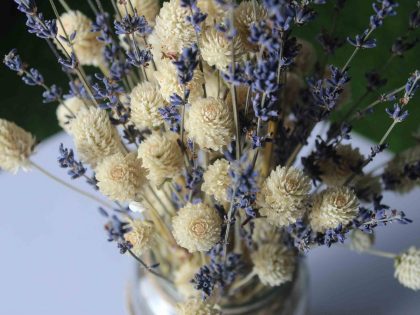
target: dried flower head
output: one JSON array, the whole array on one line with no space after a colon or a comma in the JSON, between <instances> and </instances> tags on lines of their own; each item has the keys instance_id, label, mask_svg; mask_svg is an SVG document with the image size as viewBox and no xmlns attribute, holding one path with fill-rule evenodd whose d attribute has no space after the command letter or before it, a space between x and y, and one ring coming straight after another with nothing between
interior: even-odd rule
<instances>
[{"instance_id":1,"label":"dried flower head","mask_svg":"<svg viewBox=\"0 0 420 315\"><path fill-rule=\"evenodd\" d=\"M375 237L373 233L367 233L357 229L352 231L351 235L351 239L350 248L351 249L358 252L363 252L371 248L374 242Z\"/></svg>"},{"instance_id":2,"label":"dried flower head","mask_svg":"<svg viewBox=\"0 0 420 315\"><path fill-rule=\"evenodd\" d=\"M165 107L165 102L160 93L157 85L149 82L144 82L139 84L132 90L130 95L131 113L131 121L139 128L150 128L152 129L160 126L163 122L162 116L159 112L159 108Z\"/></svg>"},{"instance_id":3,"label":"dried flower head","mask_svg":"<svg viewBox=\"0 0 420 315\"><path fill-rule=\"evenodd\" d=\"M206 98L200 98L193 102L189 114L185 127L188 132L190 137L202 148L216 150L214 151L220 150L225 146L230 143L233 135L233 122L232 113L223 101L219 99L210 97Z\"/></svg>"},{"instance_id":4,"label":"dried flower head","mask_svg":"<svg viewBox=\"0 0 420 315\"><path fill-rule=\"evenodd\" d=\"M157 64L158 70L154 74L155 78L158 83L160 88L160 92L165 100L169 102L171 96L175 93L179 95L184 95L184 86L179 82L178 77L177 71L175 66L170 60L166 59L161 59ZM190 92L189 100L192 101L202 96L203 91L202 89L202 85L204 82L204 76L200 70L196 69L194 72L193 79L185 86Z\"/></svg>"},{"instance_id":5,"label":"dried flower head","mask_svg":"<svg viewBox=\"0 0 420 315\"><path fill-rule=\"evenodd\" d=\"M134 13L132 9L132 5L136 11L139 16L144 16L149 23L154 24L155 19L159 12L160 8L159 0L131 0L131 6L126 0L127 4L126 6L129 14L133 15ZM120 12L124 17L126 13L125 5L117 1L117 5Z\"/></svg>"},{"instance_id":6,"label":"dried flower head","mask_svg":"<svg viewBox=\"0 0 420 315\"><path fill-rule=\"evenodd\" d=\"M73 50L77 57L80 64L98 66L103 62L103 58L102 51L104 46L102 42L98 41L97 38L100 34L92 31L92 21L86 16L79 11L72 11L62 14L60 18L61 23L57 23L58 31L57 41L58 41L57 47L63 51L70 55ZM67 36L70 37L75 33L75 38L71 41L71 45L65 40Z\"/></svg>"},{"instance_id":7,"label":"dried flower head","mask_svg":"<svg viewBox=\"0 0 420 315\"><path fill-rule=\"evenodd\" d=\"M359 203L357 198L353 191L346 187L330 187L318 194L314 197L313 206L309 214L310 223L313 230L321 232L325 231L326 229L335 228L340 224L345 225L355 218L358 213L359 207Z\"/></svg>"},{"instance_id":8,"label":"dried flower head","mask_svg":"<svg viewBox=\"0 0 420 315\"><path fill-rule=\"evenodd\" d=\"M209 250L219 241L221 236L222 221L216 210L203 203L195 204L191 204L189 203L178 211L177 215L172 220L173 230L173 234L179 246L186 248L190 253L198 251L204 252Z\"/></svg>"},{"instance_id":9,"label":"dried flower head","mask_svg":"<svg viewBox=\"0 0 420 315\"><path fill-rule=\"evenodd\" d=\"M249 42L248 38L250 37L250 28L253 23L257 23L266 20L268 17L267 12L262 4L256 2L254 7L253 1L243 1L235 8L234 15L234 24L237 30L242 43L247 50L254 50L258 47Z\"/></svg>"},{"instance_id":10,"label":"dried flower head","mask_svg":"<svg viewBox=\"0 0 420 315\"><path fill-rule=\"evenodd\" d=\"M76 148L81 159L87 163L94 167L106 157L123 151L122 145L116 128L110 122L107 112L95 107L90 107L89 109L81 108L76 118L71 121L70 125Z\"/></svg>"},{"instance_id":11,"label":"dried flower head","mask_svg":"<svg viewBox=\"0 0 420 315\"><path fill-rule=\"evenodd\" d=\"M168 55L176 54L181 52L183 48L191 46L196 40L196 34L192 25L187 21L187 17L191 14L188 9L181 7L180 0L171 0L168 2L164 2L159 14L156 18L154 33L161 45L162 52Z\"/></svg>"},{"instance_id":12,"label":"dried flower head","mask_svg":"<svg viewBox=\"0 0 420 315\"><path fill-rule=\"evenodd\" d=\"M351 145L338 145L336 149L336 153L340 159L337 162L332 159L320 160L319 162L319 166L322 173L321 178L324 183L330 186L339 186L343 185L350 175L351 176L360 167L361 163L364 159L363 155L361 155L358 148L353 149Z\"/></svg>"},{"instance_id":13,"label":"dried flower head","mask_svg":"<svg viewBox=\"0 0 420 315\"><path fill-rule=\"evenodd\" d=\"M145 182L145 170L142 168L141 161L137 158L135 153L130 153L124 156L121 152L107 157L96 167L96 178L98 182L99 191L113 200L124 202L135 200L140 192Z\"/></svg>"},{"instance_id":14,"label":"dried flower head","mask_svg":"<svg viewBox=\"0 0 420 315\"><path fill-rule=\"evenodd\" d=\"M204 33L202 37L201 44L201 53L203 60L207 62L210 66L214 66L221 71L225 71L228 66L232 61L232 42L226 38L225 34L217 30L213 27L209 27ZM233 51L235 56L235 60L238 62L244 53L244 49L240 38L236 36L233 40Z\"/></svg>"},{"instance_id":15,"label":"dried flower head","mask_svg":"<svg viewBox=\"0 0 420 315\"><path fill-rule=\"evenodd\" d=\"M204 181L201 188L206 194L214 196L215 200L219 202L229 202L227 191L231 184L231 178L228 173L229 167L229 162L224 159L220 159L215 161L212 165L210 165L203 175Z\"/></svg>"},{"instance_id":16,"label":"dried flower head","mask_svg":"<svg viewBox=\"0 0 420 315\"><path fill-rule=\"evenodd\" d=\"M402 285L415 291L420 290L420 250L414 247L410 247L408 250L397 257L394 264L395 270L394 275Z\"/></svg>"},{"instance_id":17,"label":"dried flower head","mask_svg":"<svg viewBox=\"0 0 420 315\"><path fill-rule=\"evenodd\" d=\"M264 285L271 286L278 286L292 280L296 264L296 256L293 251L289 250L284 246L278 243L269 243L267 244L261 244L256 251L251 254L251 258L254 265L253 272L257 274L260 280Z\"/></svg>"},{"instance_id":18,"label":"dried flower head","mask_svg":"<svg viewBox=\"0 0 420 315\"><path fill-rule=\"evenodd\" d=\"M311 183L310 178L304 175L302 171L292 167L288 168L278 166L263 183L260 193L257 196L257 204L260 208L260 214L267 217L267 221L272 224L279 227L286 226L296 222L300 218L304 215L306 208L306 203L311 187Z\"/></svg>"},{"instance_id":19,"label":"dried flower head","mask_svg":"<svg viewBox=\"0 0 420 315\"><path fill-rule=\"evenodd\" d=\"M56 112L56 116L59 124L62 129L68 133L71 133L70 122L73 118L74 118L72 114L77 115L80 109L84 107L86 105L85 104L82 99L81 99L77 97L71 97L69 98L64 100L64 102L58 105ZM70 110L71 112L68 111Z\"/></svg>"},{"instance_id":20,"label":"dried flower head","mask_svg":"<svg viewBox=\"0 0 420 315\"><path fill-rule=\"evenodd\" d=\"M168 178L170 179L175 177L181 173L183 165L183 156L177 141L178 137L173 133L165 133L161 135L157 133L154 133L145 140L140 146L138 152L138 156L143 160L143 166L149 171L147 178L155 185L160 185L164 180Z\"/></svg>"},{"instance_id":21,"label":"dried flower head","mask_svg":"<svg viewBox=\"0 0 420 315\"><path fill-rule=\"evenodd\" d=\"M315 49L311 43L307 41L302 39L298 39L298 44L302 46L301 47L299 53L296 57L295 59L295 63L299 72L305 75L311 72L315 65L317 58L317 57Z\"/></svg>"},{"instance_id":22,"label":"dried flower head","mask_svg":"<svg viewBox=\"0 0 420 315\"><path fill-rule=\"evenodd\" d=\"M197 259L193 259L182 263L179 267L174 273L174 283L177 290L184 298L198 297L201 291L196 290L192 281L195 275L198 271L201 265L195 260Z\"/></svg>"},{"instance_id":23,"label":"dried flower head","mask_svg":"<svg viewBox=\"0 0 420 315\"><path fill-rule=\"evenodd\" d=\"M125 240L129 242L132 246L132 251L136 256L140 256L152 247L155 241L155 230L153 225L151 222L137 219L130 222L129 226L131 230L124 235Z\"/></svg>"},{"instance_id":24,"label":"dried flower head","mask_svg":"<svg viewBox=\"0 0 420 315\"><path fill-rule=\"evenodd\" d=\"M190 299L181 304L178 304L177 307L176 314L179 315L221 315L220 311L216 310L213 305L208 302L201 299Z\"/></svg>"},{"instance_id":25,"label":"dried flower head","mask_svg":"<svg viewBox=\"0 0 420 315\"><path fill-rule=\"evenodd\" d=\"M15 124L4 119L0 119L0 168L10 172L15 173L21 168L25 170L30 167L29 156L33 153L35 145L35 137L31 134Z\"/></svg>"}]
</instances>

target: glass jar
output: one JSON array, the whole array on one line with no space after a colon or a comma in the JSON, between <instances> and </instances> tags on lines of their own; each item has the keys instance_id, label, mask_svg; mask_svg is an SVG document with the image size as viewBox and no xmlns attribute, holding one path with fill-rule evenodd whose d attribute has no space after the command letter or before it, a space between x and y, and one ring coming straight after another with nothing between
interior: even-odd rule
<instances>
[{"instance_id":1,"label":"glass jar","mask_svg":"<svg viewBox=\"0 0 420 315\"><path fill-rule=\"evenodd\" d=\"M293 281L281 286L271 288L247 302L240 305L222 305L222 315L304 315L307 313L308 297L308 273L305 261L301 259L298 265ZM178 295L174 287L163 283L155 277L145 274L137 269L136 276L137 281L132 284L128 293L128 306L130 315L176 315L175 307L179 299Z\"/></svg>"}]
</instances>

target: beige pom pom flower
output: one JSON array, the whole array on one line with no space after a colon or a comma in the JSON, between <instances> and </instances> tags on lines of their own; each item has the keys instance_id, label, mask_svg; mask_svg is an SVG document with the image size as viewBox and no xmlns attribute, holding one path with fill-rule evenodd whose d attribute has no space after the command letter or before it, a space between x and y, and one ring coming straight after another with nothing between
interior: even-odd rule
<instances>
[{"instance_id":1,"label":"beige pom pom flower","mask_svg":"<svg viewBox=\"0 0 420 315\"><path fill-rule=\"evenodd\" d=\"M309 73L314 68L316 61L317 58L315 49L311 43L307 41L302 39L298 39L297 43L302 46L301 47L299 53L296 57L295 59L295 63L299 72L305 75Z\"/></svg>"},{"instance_id":2,"label":"beige pom pom flower","mask_svg":"<svg viewBox=\"0 0 420 315\"><path fill-rule=\"evenodd\" d=\"M351 221L358 213L359 203L357 198L353 191L346 187L332 187L323 191L315 196L312 209L309 214L310 223L314 231L322 232L330 228L335 228L340 224L345 225Z\"/></svg>"},{"instance_id":3,"label":"beige pom pom flower","mask_svg":"<svg viewBox=\"0 0 420 315\"><path fill-rule=\"evenodd\" d=\"M58 41L57 46L61 50L70 55L72 53L72 49L63 38L72 35L75 31L76 36L72 42L72 46L77 57L81 65L91 65L96 66L100 65L103 61L102 51L104 46L102 42L98 41L97 38L100 34L96 32L92 32L92 21L79 11L72 11L62 14L60 18L61 23L57 22L57 29L58 29L56 41Z\"/></svg>"},{"instance_id":4,"label":"beige pom pom flower","mask_svg":"<svg viewBox=\"0 0 420 315\"><path fill-rule=\"evenodd\" d=\"M190 13L186 8L181 7L179 0L171 0L168 2L164 2L159 14L156 18L154 33L158 39L163 53L168 54L176 54L181 52L183 48L191 46L196 40L196 34L192 25L186 20Z\"/></svg>"},{"instance_id":5,"label":"beige pom pom flower","mask_svg":"<svg viewBox=\"0 0 420 315\"><path fill-rule=\"evenodd\" d=\"M221 71L225 71L227 67L232 61L232 43L226 38L224 33L218 31L213 27L209 27L204 33L201 42L201 53L203 60L207 62L210 66L214 66ZM236 36L233 40L233 50L236 62L237 60L238 62L244 53L244 49L240 38Z\"/></svg>"},{"instance_id":6,"label":"beige pom pom flower","mask_svg":"<svg viewBox=\"0 0 420 315\"><path fill-rule=\"evenodd\" d=\"M169 102L170 96L176 93L179 95L184 95L184 86L180 84L178 80L176 68L170 60L166 59L161 59L157 64L158 70L154 74L155 78L158 83L160 88L160 92L165 100ZM200 70L196 69L194 73L192 81L189 82L186 87L190 90L190 95L189 100L193 101L196 99L201 97L203 93L202 85L204 82L204 76Z\"/></svg>"},{"instance_id":7,"label":"beige pom pom flower","mask_svg":"<svg viewBox=\"0 0 420 315\"><path fill-rule=\"evenodd\" d=\"M137 219L138 220L131 221L130 224L131 231L124 235L125 240L130 242L133 247L131 249L136 256L140 256L152 247L156 239L154 235L155 231L153 224L150 222Z\"/></svg>"},{"instance_id":8,"label":"beige pom pom flower","mask_svg":"<svg viewBox=\"0 0 420 315\"><path fill-rule=\"evenodd\" d=\"M216 310L213 305L201 299L190 299L182 303L177 305L176 315L221 315L220 311Z\"/></svg>"},{"instance_id":9,"label":"beige pom pom flower","mask_svg":"<svg viewBox=\"0 0 420 315\"><path fill-rule=\"evenodd\" d=\"M371 248L374 242L374 234L372 233L367 233L360 230L353 230L350 237L351 237L351 242L349 245L350 249L351 249L358 252L363 252Z\"/></svg>"},{"instance_id":10,"label":"beige pom pom flower","mask_svg":"<svg viewBox=\"0 0 420 315\"><path fill-rule=\"evenodd\" d=\"M206 194L211 195L219 202L228 202L227 190L231 183L231 178L228 173L229 167L229 162L224 159L217 160L211 165L208 168L204 173L203 176L204 181L201 188Z\"/></svg>"},{"instance_id":11,"label":"beige pom pom flower","mask_svg":"<svg viewBox=\"0 0 420 315\"><path fill-rule=\"evenodd\" d=\"M89 109L81 108L75 119L72 120L69 126L73 135L76 148L82 161L87 163L94 167L106 157L124 151L117 131L110 121L107 112L95 107L90 107Z\"/></svg>"},{"instance_id":12,"label":"beige pom pom flower","mask_svg":"<svg viewBox=\"0 0 420 315\"><path fill-rule=\"evenodd\" d=\"M64 103L59 104L56 111L56 114L58 122L61 128L68 133L71 133L70 122L74 117L72 114L77 115L80 109L84 107L86 105L85 104L82 99L81 99L77 97L71 97L69 98L64 100ZM68 111L70 110L71 112Z\"/></svg>"},{"instance_id":13,"label":"beige pom pom flower","mask_svg":"<svg viewBox=\"0 0 420 315\"><path fill-rule=\"evenodd\" d=\"M410 247L407 251L398 256L395 260L394 264L395 270L394 275L402 285L415 291L420 290L420 250L414 247Z\"/></svg>"},{"instance_id":14,"label":"beige pom pom flower","mask_svg":"<svg viewBox=\"0 0 420 315\"><path fill-rule=\"evenodd\" d=\"M131 103L131 120L137 127L142 128L150 128L152 129L160 126L163 122L162 117L159 112L159 108L163 107L165 106L165 102L160 93L157 86L155 84L148 82L144 82L139 84L132 90L130 95Z\"/></svg>"},{"instance_id":15,"label":"beige pom pom flower","mask_svg":"<svg viewBox=\"0 0 420 315\"><path fill-rule=\"evenodd\" d=\"M351 176L360 164L364 159L363 155L361 155L358 148L353 149L351 145L337 145L336 152L339 157L338 163L331 159L319 161L319 166L322 173L321 178L326 185L333 186L340 186L344 184L347 179Z\"/></svg>"},{"instance_id":16,"label":"beige pom pom flower","mask_svg":"<svg viewBox=\"0 0 420 315\"><path fill-rule=\"evenodd\" d=\"M256 1L255 11L253 1L243 1L235 8L234 15L234 24L237 29L238 33L242 43L247 50L254 50L258 47L249 42L250 30L251 25L256 22L262 21L267 19L267 12L264 7L264 6L257 2Z\"/></svg>"},{"instance_id":17,"label":"beige pom pom flower","mask_svg":"<svg viewBox=\"0 0 420 315\"><path fill-rule=\"evenodd\" d=\"M181 173L183 165L183 156L180 148L177 142L177 136L173 133L165 133L161 135L156 133L148 137L140 146L138 152L138 156L143 160L143 165L149 172L147 178L156 186L160 185L166 178L173 178Z\"/></svg>"},{"instance_id":18,"label":"beige pom pom flower","mask_svg":"<svg viewBox=\"0 0 420 315\"><path fill-rule=\"evenodd\" d=\"M195 204L191 204L189 203L178 211L177 215L172 220L173 230L173 234L178 245L187 249L190 253L199 251L204 252L210 250L220 239L221 235L222 220L216 210L203 203Z\"/></svg>"},{"instance_id":19,"label":"beige pom pom flower","mask_svg":"<svg viewBox=\"0 0 420 315\"><path fill-rule=\"evenodd\" d=\"M270 243L266 244L262 244L256 251L251 254L251 258L254 265L253 269L253 273L257 274L260 280L264 285L271 286L278 286L292 280L296 264L296 255L285 247L278 243Z\"/></svg>"},{"instance_id":20,"label":"beige pom pom flower","mask_svg":"<svg viewBox=\"0 0 420 315\"><path fill-rule=\"evenodd\" d=\"M311 187L311 182L310 178L304 175L302 171L292 167L288 168L278 166L270 175L263 184L260 192L257 196L257 204L260 208L260 214L267 217L268 222L278 227L286 226L294 223L305 214L306 204Z\"/></svg>"},{"instance_id":21,"label":"beige pom pom flower","mask_svg":"<svg viewBox=\"0 0 420 315\"><path fill-rule=\"evenodd\" d=\"M134 13L131 6L132 5L137 12L138 16L144 16L149 23L153 25L157 15L159 13L160 7L159 0L129 0L131 1L131 5L127 2L127 9L128 13L132 15ZM120 12L124 17L126 12L124 4L123 4L118 1L117 0L117 5Z\"/></svg>"},{"instance_id":22,"label":"beige pom pom flower","mask_svg":"<svg viewBox=\"0 0 420 315\"><path fill-rule=\"evenodd\" d=\"M145 170L142 168L141 161L137 158L135 153L130 153L124 156L121 152L117 154L107 157L96 167L96 176L98 183L99 191L113 200L124 202L135 200L145 182Z\"/></svg>"},{"instance_id":23,"label":"beige pom pom flower","mask_svg":"<svg viewBox=\"0 0 420 315\"><path fill-rule=\"evenodd\" d=\"M181 266L174 273L174 283L177 290L184 298L197 297L201 292L194 288L194 284L191 281L200 268L200 264L195 260L194 260L187 261L181 264Z\"/></svg>"},{"instance_id":24,"label":"beige pom pom flower","mask_svg":"<svg viewBox=\"0 0 420 315\"><path fill-rule=\"evenodd\" d=\"M10 172L15 173L21 168L24 170L28 169L30 165L29 158L32 153L33 153L35 145L35 137L31 134L15 124L4 119L0 119L0 168Z\"/></svg>"},{"instance_id":25,"label":"beige pom pom flower","mask_svg":"<svg viewBox=\"0 0 420 315\"><path fill-rule=\"evenodd\" d=\"M210 97L198 99L192 103L188 118L186 121L185 127L188 132L190 137L202 148L216 150L214 151L220 150L231 141L233 134L233 121L232 114L226 105L219 99Z\"/></svg>"}]
</instances>

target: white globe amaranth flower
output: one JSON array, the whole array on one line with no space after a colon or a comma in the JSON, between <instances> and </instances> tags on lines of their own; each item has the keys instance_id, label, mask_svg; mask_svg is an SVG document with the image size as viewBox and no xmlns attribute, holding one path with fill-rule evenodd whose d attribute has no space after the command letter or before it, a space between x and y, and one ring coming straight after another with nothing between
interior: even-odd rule
<instances>
[{"instance_id":1,"label":"white globe amaranth flower","mask_svg":"<svg viewBox=\"0 0 420 315\"><path fill-rule=\"evenodd\" d=\"M200 291L195 288L193 283L191 282L201 266L195 259L194 259L181 263L180 267L174 271L174 284L178 292L185 298L197 297L200 295Z\"/></svg>"},{"instance_id":2,"label":"white globe amaranth flower","mask_svg":"<svg viewBox=\"0 0 420 315\"><path fill-rule=\"evenodd\" d=\"M162 125L164 121L160 113L159 112L159 108L165 107L165 102L159 91L158 86L150 82L139 83L131 92L130 95L131 113L130 120L139 128L149 128L153 129L158 127Z\"/></svg>"},{"instance_id":3,"label":"white globe amaranth flower","mask_svg":"<svg viewBox=\"0 0 420 315\"><path fill-rule=\"evenodd\" d=\"M263 183L261 190L257 195L257 204L260 208L260 214L267 217L267 221L275 226L280 227L286 226L294 223L304 215L306 210L306 205L311 187L311 182L310 178L304 175L302 171L293 167L289 168L278 166Z\"/></svg>"},{"instance_id":4,"label":"white globe amaranth flower","mask_svg":"<svg viewBox=\"0 0 420 315\"><path fill-rule=\"evenodd\" d=\"M103 63L104 59L102 54L104 46L104 44L96 39L100 34L96 32L92 32L92 22L89 18L79 11L71 11L61 14L60 19L61 23L57 21L57 36L56 40L60 43L56 43L58 48L70 55L74 49L74 51L81 65L85 65L98 66ZM74 33L76 34L71 48L65 39L66 35L70 37Z\"/></svg>"},{"instance_id":5,"label":"white globe amaranth flower","mask_svg":"<svg viewBox=\"0 0 420 315\"><path fill-rule=\"evenodd\" d=\"M236 61L240 61L244 53L244 49L241 40L238 36L233 39L233 51L232 48L232 42L226 38L224 33L220 32L213 27L208 27L204 32L202 36L200 50L203 60L207 62L210 66L214 66L221 71L225 71L227 67L231 64L232 60L232 55L233 53Z\"/></svg>"},{"instance_id":6,"label":"white globe amaranth flower","mask_svg":"<svg viewBox=\"0 0 420 315\"><path fill-rule=\"evenodd\" d=\"M196 33L191 23L187 22L187 16L191 15L190 11L186 8L181 7L179 0L171 0L168 2L164 2L159 14L156 18L154 33L158 39L163 53L168 54L174 54L181 53L183 48L189 47L196 42Z\"/></svg>"},{"instance_id":7,"label":"white globe amaranth flower","mask_svg":"<svg viewBox=\"0 0 420 315\"><path fill-rule=\"evenodd\" d=\"M350 237L351 241L349 245L350 249L351 249L357 252L363 252L371 248L374 242L375 238L373 233L367 233L356 229L351 232Z\"/></svg>"},{"instance_id":8,"label":"white globe amaranth flower","mask_svg":"<svg viewBox=\"0 0 420 315\"><path fill-rule=\"evenodd\" d=\"M394 266L395 270L394 275L401 284L406 287L416 291L420 290L420 249L412 246L405 252L401 254L395 259Z\"/></svg>"},{"instance_id":9,"label":"white globe amaranth flower","mask_svg":"<svg viewBox=\"0 0 420 315\"><path fill-rule=\"evenodd\" d=\"M187 205L180 209L172 220L173 232L174 237L178 245L186 249L191 253L199 251L200 252L205 252L209 250L219 241L221 236L222 220L216 210L203 203L194 204L188 203Z\"/></svg>"},{"instance_id":10,"label":"white globe amaranth flower","mask_svg":"<svg viewBox=\"0 0 420 315\"><path fill-rule=\"evenodd\" d=\"M170 96L176 93L181 96L184 95L184 86L179 83L177 72L175 65L170 60L166 59L162 59L157 62L158 71L154 72L154 76L159 85L161 94L164 99L169 102L170 100ZM202 86L204 82L204 77L202 72L198 68L194 72L192 80L185 86L190 90L189 101L193 101L198 98L202 97L203 91Z\"/></svg>"},{"instance_id":11,"label":"white globe amaranth flower","mask_svg":"<svg viewBox=\"0 0 420 315\"><path fill-rule=\"evenodd\" d=\"M130 242L132 246L131 249L136 256L140 256L152 248L156 240L155 235L156 232L154 226L151 222L137 219L129 222L130 231L124 235L125 240Z\"/></svg>"},{"instance_id":12,"label":"white globe amaranth flower","mask_svg":"<svg viewBox=\"0 0 420 315\"><path fill-rule=\"evenodd\" d=\"M216 151L220 150L225 146L229 144L234 134L233 126L234 126L232 114L230 110L222 100L215 98L209 97L198 99L192 103L187 120L186 119L185 127L190 138L194 140L201 148L207 149L211 149Z\"/></svg>"},{"instance_id":13,"label":"white globe amaranth flower","mask_svg":"<svg viewBox=\"0 0 420 315\"><path fill-rule=\"evenodd\" d=\"M106 157L124 151L120 138L116 129L111 123L106 111L95 107L89 107L88 109L82 108L71 122L69 126L71 131L77 151L82 161L87 163L94 167Z\"/></svg>"},{"instance_id":14,"label":"white globe amaranth flower","mask_svg":"<svg viewBox=\"0 0 420 315\"><path fill-rule=\"evenodd\" d=\"M315 65L317 58L316 51L314 47L311 43L307 41L302 39L298 39L297 42L300 46L299 54L295 57L294 61L296 65L298 71L304 75L305 75L311 72Z\"/></svg>"},{"instance_id":15,"label":"white globe amaranth flower","mask_svg":"<svg viewBox=\"0 0 420 315\"><path fill-rule=\"evenodd\" d=\"M0 119L0 168L12 173L16 173L20 169L27 170L30 166L29 156L30 157L34 150L36 141L33 135L15 124L4 119Z\"/></svg>"},{"instance_id":16,"label":"white globe amaranth flower","mask_svg":"<svg viewBox=\"0 0 420 315\"><path fill-rule=\"evenodd\" d=\"M145 171L142 167L141 161L137 158L135 153L130 153L126 155L119 153L107 157L96 167L96 178L98 181L97 185L101 193L113 200L122 202L135 200L138 196L142 188L146 181L145 175Z\"/></svg>"},{"instance_id":17,"label":"white globe amaranth flower","mask_svg":"<svg viewBox=\"0 0 420 315\"><path fill-rule=\"evenodd\" d=\"M126 5L128 13L132 15L134 14L132 7L134 8L139 16L144 16L149 23L153 25L157 15L158 15L160 9L160 5L159 0L131 0L131 6L127 0L127 5ZM126 14L125 5L117 1L117 6L123 17Z\"/></svg>"},{"instance_id":18,"label":"white globe amaranth flower","mask_svg":"<svg viewBox=\"0 0 420 315\"><path fill-rule=\"evenodd\" d=\"M209 165L207 170L204 172L203 177L204 180L202 185L201 190L207 194L214 196L215 200L219 202L226 202L230 201L228 197L227 191L230 186L232 181L230 176L228 172L229 168L229 162L224 159L217 159L213 164Z\"/></svg>"},{"instance_id":19,"label":"white globe amaranth flower","mask_svg":"<svg viewBox=\"0 0 420 315\"><path fill-rule=\"evenodd\" d=\"M178 137L175 133L167 133L161 134L155 133L151 135L139 145L138 156L143 160L143 166L149 171L147 177L154 185L159 186L166 178L171 179L177 176L181 173L183 165L183 155L177 141Z\"/></svg>"},{"instance_id":20,"label":"white globe amaranth flower","mask_svg":"<svg viewBox=\"0 0 420 315\"><path fill-rule=\"evenodd\" d=\"M323 182L329 186L339 186L343 185L348 178L354 173L364 160L364 156L360 154L360 152L358 148L353 149L351 145L338 145L336 148L336 153L340 159L337 161L332 160L334 159L319 160L318 164L322 173L320 176Z\"/></svg>"},{"instance_id":21,"label":"white globe amaranth flower","mask_svg":"<svg viewBox=\"0 0 420 315\"><path fill-rule=\"evenodd\" d=\"M86 106L83 100L78 97L71 97L66 99L65 98L64 102L59 104L56 110L56 116L60 127L65 131L70 134L71 132L70 123L73 118L76 118L71 114L77 115L77 114L80 110L82 108Z\"/></svg>"},{"instance_id":22,"label":"white globe amaranth flower","mask_svg":"<svg viewBox=\"0 0 420 315\"><path fill-rule=\"evenodd\" d=\"M253 1L243 1L235 8L234 15L234 25L237 30L242 43L247 51L255 50L259 47L249 42L250 32L250 28L253 23L257 23L266 20L268 17L267 12L264 7L264 6L257 2L255 4L255 10L254 7Z\"/></svg>"},{"instance_id":23,"label":"white globe amaranth flower","mask_svg":"<svg viewBox=\"0 0 420 315\"><path fill-rule=\"evenodd\" d=\"M352 221L357 216L359 209L359 203L357 197L351 189L344 187L330 187L315 196L309 216L310 224L314 231L321 232L331 228L335 228L340 224L345 225Z\"/></svg>"},{"instance_id":24,"label":"white globe amaranth flower","mask_svg":"<svg viewBox=\"0 0 420 315\"><path fill-rule=\"evenodd\" d=\"M295 253L279 243L267 243L259 246L258 249L251 254L251 259L254 265L253 272L257 274L262 284L273 287L274 286L278 286L292 280L296 265L296 257Z\"/></svg>"},{"instance_id":25,"label":"white globe amaranth flower","mask_svg":"<svg viewBox=\"0 0 420 315\"><path fill-rule=\"evenodd\" d=\"M221 315L221 312L214 308L214 305L213 305L206 301L202 301L204 300L198 298L194 299L189 299L186 301L177 305L176 314L179 315Z\"/></svg>"}]
</instances>

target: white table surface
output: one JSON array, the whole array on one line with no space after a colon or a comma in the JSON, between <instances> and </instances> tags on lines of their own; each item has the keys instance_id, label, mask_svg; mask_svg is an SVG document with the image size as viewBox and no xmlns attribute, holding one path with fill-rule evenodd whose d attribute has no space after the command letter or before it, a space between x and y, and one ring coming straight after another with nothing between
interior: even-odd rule
<instances>
[{"instance_id":1,"label":"white table surface","mask_svg":"<svg viewBox=\"0 0 420 315\"><path fill-rule=\"evenodd\" d=\"M120 254L114 243L108 243L103 229L104 219L98 213L95 203L57 185L34 170L29 173L20 172L16 175L0 173L1 210L0 227L0 315L124 315L124 291L132 270L132 260ZM311 315L420 315L420 294L404 288L393 279L393 269L391 260L358 254L337 246L333 248L319 248L309 254L308 261L311 277L310 287L311 305ZM378 229L376 248L397 252L413 244L420 247L420 188L402 198L388 193L385 198L393 206L405 211L415 223L405 226L396 224ZM51 138L39 146L34 160L45 166L53 173L69 180L64 170L59 168L56 160L60 142L71 147L71 140L63 133ZM364 153L369 153L369 142L355 136L356 143L361 146ZM389 154L381 154L375 162L389 158Z\"/></svg>"}]
</instances>

